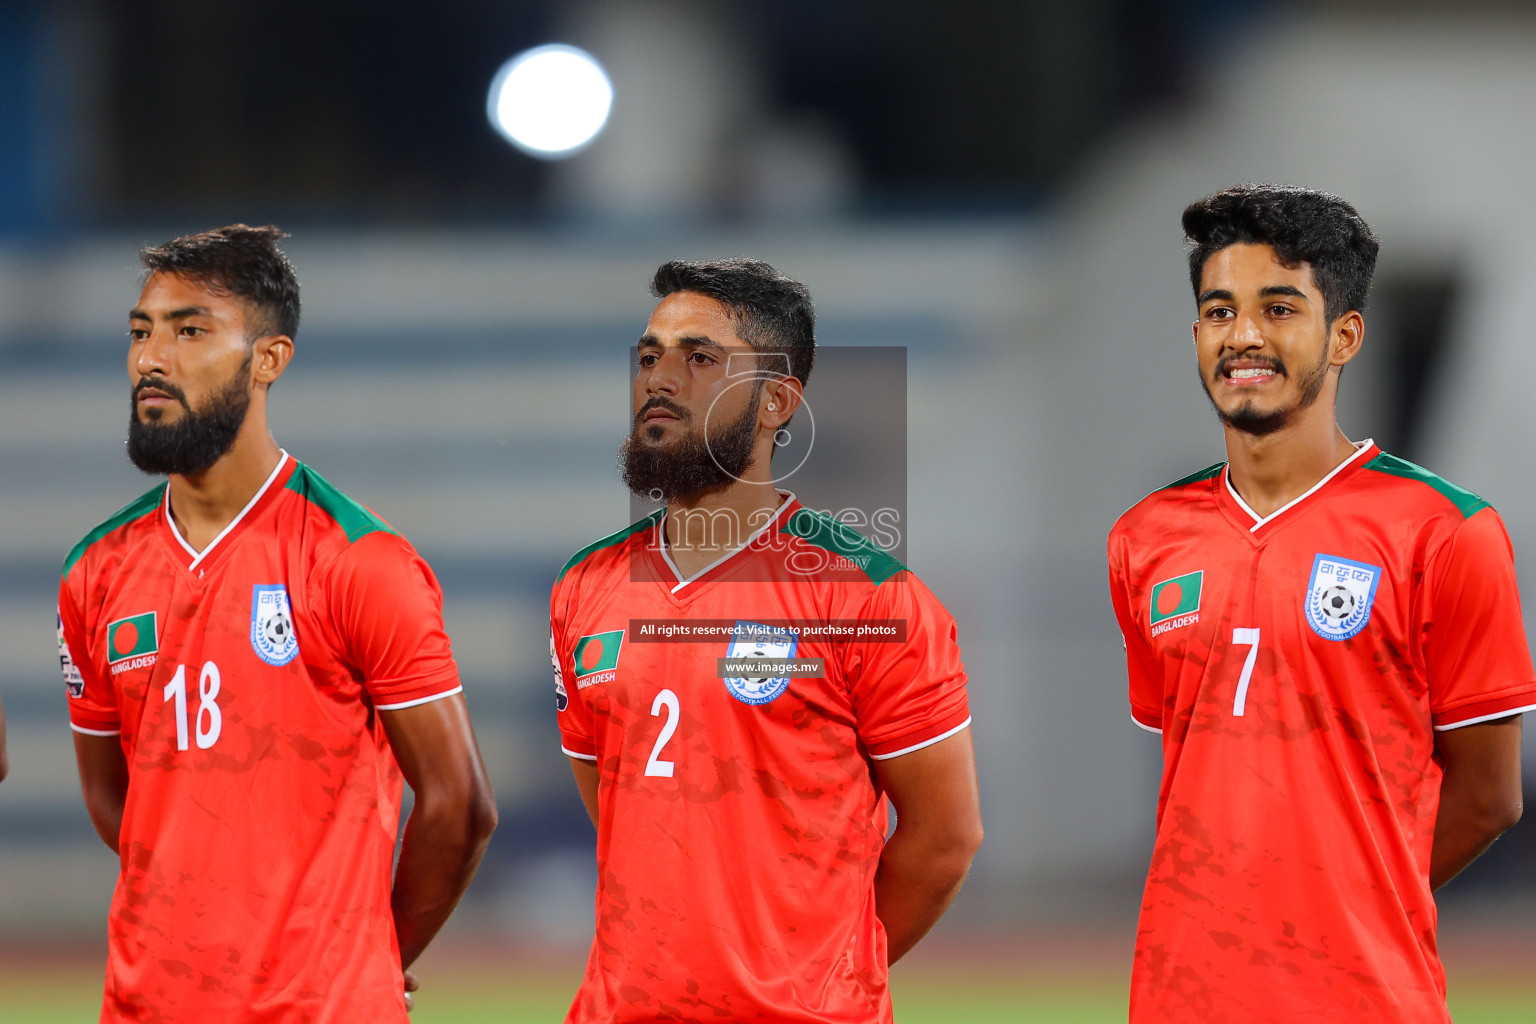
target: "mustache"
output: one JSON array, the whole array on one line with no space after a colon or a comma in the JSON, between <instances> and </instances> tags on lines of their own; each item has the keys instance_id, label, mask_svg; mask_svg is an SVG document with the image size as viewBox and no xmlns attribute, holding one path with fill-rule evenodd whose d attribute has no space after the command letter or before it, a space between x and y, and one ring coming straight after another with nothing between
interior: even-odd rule
<instances>
[{"instance_id":1,"label":"mustache","mask_svg":"<svg viewBox=\"0 0 1536 1024\"><path fill-rule=\"evenodd\" d=\"M149 389L154 389L162 392L176 399L185 407L189 407L184 391L180 388L163 378L155 377L144 377L134 386L131 397L136 402L142 392Z\"/></svg>"},{"instance_id":2,"label":"mustache","mask_svg":"<svg viewBox=\"0 0 1536 1024\"><path fill-rule=\"evenodd\" d=\"M658 396L649 400L636 413L634 421L637 426L642 422L645 415L653 409L661 409L669 412L686 422L690 417L689 413L680 405L667 399Z\"/></svg>"}]
</instances>

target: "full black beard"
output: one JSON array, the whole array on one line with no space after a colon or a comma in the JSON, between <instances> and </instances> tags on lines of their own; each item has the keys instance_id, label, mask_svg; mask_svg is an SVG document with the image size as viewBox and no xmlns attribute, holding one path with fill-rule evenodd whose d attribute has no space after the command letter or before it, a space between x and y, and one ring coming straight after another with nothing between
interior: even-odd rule
<instances>
[{"instance_id":1,"label":"full black beard","mask_svg":"<svg viewBox=\"0 0 1536 1024\"><path fill-rule=\"evenodd\" d=\"M656 442L663 431L659 427L645 428L642 418L650 409L660 407L677 414L686 425L692 417L681 407L664 399L651 399L637 415L631 434L620 444L619 461L623 482L634 495L646 501L669 501L690 496L706 489L725 485L740 477L751 464L757 431L757 395L759 384L741 417L707 440L702 431L691 431L667 446Z\"/></svg>"},{"instance_id":2,"label":"full black beard","mask_svg":"<svg viewBox=\"0 0 1536 1024\"><path fill-rule=\"evenodd\" d=\"M1318 398L1325 382L1328 364L1328 353L1326 344L1322 354L1314 365L1304 370L1298 380L1302 392L1296 406L1259 413L1250 401L1229 412L1224 411L1216 404L1209 385L1202 378L1202 384L1218 416L1224 424L1251 436L1267 436L1287 426L1296 415L1311 406ZM1287 373L1282 361L1275 359L1275 367L1281 374ZM1217 364L1216 375L1221 376L1221 364Z\"/></svg>"},{"instance_id":3,"label":"full black beard","mask_svg":"<svg viewBox=\"0 0 1536 1024\"><path fill-rule=\"evenodd\" d=\"M145 473L160 475L195 475L209 468L229 451L246 417L251 399L249 381L250 355L227 383L211 395L205 409L193 413L181 388L159 378L145 378L132 393L126 453L135 466ZM142 421L138 415L136 399L139 389L151 387L169 394L180 402L184 413L172 423Z\"/></svg>"}]
</instances>

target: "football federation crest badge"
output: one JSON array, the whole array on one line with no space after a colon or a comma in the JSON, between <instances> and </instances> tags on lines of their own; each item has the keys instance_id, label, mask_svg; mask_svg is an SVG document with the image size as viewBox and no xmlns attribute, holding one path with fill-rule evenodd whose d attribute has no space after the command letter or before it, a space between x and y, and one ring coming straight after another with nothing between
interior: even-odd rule
<instances>
[{"instance_id":1,"label":"football federation crest badge","mask_svg":"<svg viewBox=\"0 0 1536 1024\"><path fill-rule=\"evenodd\" d=\"M1327 640L1340 641L1353 637L1363 629L1369 620L1374 599L1383 570L1377 566L1325 554L1317 554L1315 558L1304 606L1308 623L1317 634Z\"/></svg>"},{"instance_id":2,"label":"football federation crest badge","mask_svg":"<svg viewBox=\"0 0 1536 1024\"><path fill-rule=\"evenodd\" d=\"M798 644L798 637L787 628L742 621L737 621L726 654L726 658L788 659L794 657ZM747 704L758 705L769 703L784 693L788 689L789 680L788 676L779 678L723 678L723 682L733 697Z\"/></svg>"},{"instance_id":3,"label":"football federation crest badge","mask_svg":"<svg viewBox=\"0 0 1536 1024\"><path fill-rule=\"evenodd\" d=\"M283 584L271 585L256 585L253 590L253 597L250 638L252 647L257 656L269 665L282 666L291 662L299 650L289 596Z\"/></svg>"},{"instance_id":4,"label":"football federation crest badge","mask_svg":"<svg viewBox=\"0 0 1536 1024\"><path fill-rule=\"evenodd\" d=\"M573 651L574 675L578 690L595 684L612 682L615 678L624 637L624 628L596 634L580 636ZM563 686L563 681L557 677L557 684Z\"/></svg>"}]
</instances>

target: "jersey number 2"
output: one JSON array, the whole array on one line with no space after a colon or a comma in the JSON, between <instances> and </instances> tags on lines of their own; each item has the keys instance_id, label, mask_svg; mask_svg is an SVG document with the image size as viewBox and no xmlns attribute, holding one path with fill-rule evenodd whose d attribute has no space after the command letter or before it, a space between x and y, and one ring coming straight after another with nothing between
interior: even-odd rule
<instances>
[{"instance_id":1,"label":"jersey number 2","mask_svg":"<svg viewBox=\"0 0 1536 1024\"><path fill-rule=\"evenodd\" d=\"M1254 670L1260 641L1260 628L1234 628L1232 642L1234 646L1249 646L1240 675L1234 700L1233 715L1240 717L1245 715L1246 700L1252 675Z\"/></svg>"},{"instance_id":2,"label":"jersey number 2","mask_svg":"<svg viewBox=\"0 0 1536 1024\"><path fill-rule=\"evenodd\" d=\"M663 689L655 696L650 713L654 718L665 712L666 716L660 733L654 745L644 771L645 776L673 777L675 766L673 761L660 759L659 755L675 733L680 715L680 705L676 694L669 689Z\"/></svg>"},{"instance_id":3,"label":"jersey number 2","mask_svg":"<svg viewBox=\"0 0 1536 1024\"><path fill-rule=\"evenodd\" d=\"M213 661L207 661L202 667L199 683L199 702L195 724L195 738L198 749L208 749L218 740L222 727L222 713L217 701L221 684L219 669ZM177 668L171 681L163 687L163 703L173 701L177 738L177 750L188 750L188 733L189 729L185 664Z\"/></svg>"}]
</instances>

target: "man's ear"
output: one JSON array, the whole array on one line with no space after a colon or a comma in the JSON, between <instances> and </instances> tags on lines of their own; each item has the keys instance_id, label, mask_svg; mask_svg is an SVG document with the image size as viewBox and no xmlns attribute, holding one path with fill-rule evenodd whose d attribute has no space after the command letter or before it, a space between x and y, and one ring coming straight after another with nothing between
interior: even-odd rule
<instances>
[{"instance_id":1,"label":"man's ear","mask_svg":"<svg viewBox=\"0 0 1536 1024\"><path fill-rule=\"evenodd\" d=\"M1329 336L1329 365L1341 367L1352 360L1358 354L1363 343L1365 328L1363 317L1358 310L1350 310L1338 317L1330 327Z\"/></svg>"},{"instance_id":2,"label":"man's ear","mask_svg":"<svg viewBox=\"0 0 1536 1024\"><path fill-rule=\"evenodd\" d=\"M270 386L282 375L293 355L294 345L291 337L281 334L258 337L252 344L252 378L254 383Z\"/></svg>"},{"instance_id":3,"label":"man's ear","mask_svg":"<svg viewBox=\"0 0 1536 1024\"><path fill-rule=\"evenodd\" d=\"M796 378L790 377L777 377L764 384L762 404L759 411L760 424L775 430L787 423L803 403L803 383Z\"/></svg>"}]
</instances>

